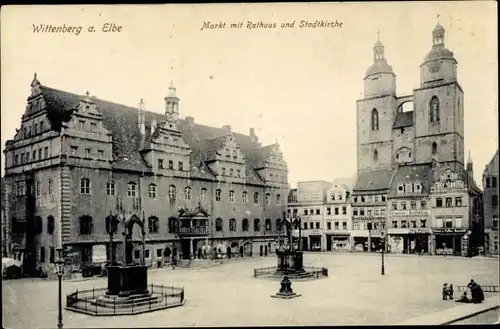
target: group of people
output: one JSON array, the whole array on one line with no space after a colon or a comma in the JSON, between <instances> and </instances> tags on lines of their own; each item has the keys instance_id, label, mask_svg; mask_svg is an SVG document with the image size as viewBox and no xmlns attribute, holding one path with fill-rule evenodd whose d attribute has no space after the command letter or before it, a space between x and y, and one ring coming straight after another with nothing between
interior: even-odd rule
<instances>
[{"instance_id":1,"label":"group of people","mask_svg":"<svg viewBox=\"0 0 500 329\"><path fill-rule=\"evenodd\" d=\"M480 285L476 283L472 278L467 286L471 293L471 297L469 299L465 290L461 297L457 302L470 303L481 303L484 299L484 293ZM449 299L453 300L453 284L448 285L447 283L444 283L442 293L443 300Z\"/></svg>"}]
</instances>

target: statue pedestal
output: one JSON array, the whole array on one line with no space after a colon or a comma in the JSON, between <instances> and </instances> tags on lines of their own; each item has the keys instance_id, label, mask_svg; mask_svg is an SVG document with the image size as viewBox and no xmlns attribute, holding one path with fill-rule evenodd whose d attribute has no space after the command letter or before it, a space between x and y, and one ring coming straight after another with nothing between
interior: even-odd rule
<instances>
[{"instance_id":1,"label":"statue pedestal","mask_svg":"<svg viewBox=\"0 0 500 329\"><path fill-rule=\"evenodd\" d=\"M149 294L147 287L147 273L148 267L140 265L131 265L127 266L108 266L108 288L107 295L117 295L121 297L124 297L132 295L145 294Z\"/></svg>"},{"instance_id":2,"label":"statue pedestal","mask_svg":"<svg viewBox=\"0 0 500 329\"><path fill-rule=\"evenodd\" d=\"M292 284L287 275L286 277L286 274L280 284L281 288L278 293L270 296L273 298L290 299L302 296L300 294L294 293L291 286Z\"/></svg>"}]
</instances>

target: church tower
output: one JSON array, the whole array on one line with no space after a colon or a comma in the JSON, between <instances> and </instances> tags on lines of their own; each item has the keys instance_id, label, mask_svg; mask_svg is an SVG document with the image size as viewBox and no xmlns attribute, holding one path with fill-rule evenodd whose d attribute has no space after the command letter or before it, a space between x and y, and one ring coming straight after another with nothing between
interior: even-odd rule
<instances>
[{"instance_id":1,"label":"church tower","mask_svg":"<svg viewBox=\"0 0 500 329\"><path fill-rule=\"evenodd\" d=\"M441 163L441 168L450 167L456 171L459 167L464 168L464 126L463 91L457 80L457 62L452 51L448 50L445 46L445 29L438 22L432 33L432 47L430 51L425 57L423 62L420 66L421 87L414 90L415 122L415 149L416 163L429 163L434 159Z\"/></svg>"},{"instance_id":2,"label":"church tower","mask_svg":"<svg viewBox=\"0 0 500 329\"><path fill-rule=\"evenodd\" d=\"M392 128L396 112L396 76L392 68L388 63L385 57L385 48L379 38L373 48L373 63L366 72L364 79L364 94L363 98L357 101L357 164L358 172L375 169L391 168L392 164Z\"/></svg>"}]
</instances>

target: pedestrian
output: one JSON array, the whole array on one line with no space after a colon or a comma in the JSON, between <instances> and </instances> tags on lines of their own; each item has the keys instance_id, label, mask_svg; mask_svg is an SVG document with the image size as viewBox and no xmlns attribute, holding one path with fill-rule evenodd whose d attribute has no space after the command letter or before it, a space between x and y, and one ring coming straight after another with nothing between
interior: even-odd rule
<instances>
[{"instance_id":1,"label":"pedestrian","mask_svg":"<svg viewBox=\"0 0 500 329\"><path fill-rule=\"evenodd\" d=\"M445 283L443 284L442 293L442 298L443 300L447 300L448 295L449 291L449 289L447 283Z\"/></svg>"},{"instance_id":2,"label":"pedestrian","mask_svg":"<svg viewBox=\"0 0 500 329\"><path fill-rule=\"evenodd\" d=\"M449 298L452 300L453 300L453 292L454 294L453 289L453 284L450 284L448 291Z\"/></svg>"}]
</instances>

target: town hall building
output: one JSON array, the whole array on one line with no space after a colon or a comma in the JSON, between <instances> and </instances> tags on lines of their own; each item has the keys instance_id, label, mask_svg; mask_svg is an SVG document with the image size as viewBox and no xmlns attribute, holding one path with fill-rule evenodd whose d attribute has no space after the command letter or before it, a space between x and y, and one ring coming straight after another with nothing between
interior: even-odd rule
<instances>
[{"instance_id":1,"label":"town hall building","mask_svg":"<svg viewBox=\"0 0 500 329\"><path fill-rule=\"evenodd\" d=\"M107 260L112 254L120 261L122 243L121 230L110 237L112 217L124 219L135 216L142 222L145 230L145 256L147 264L154 267L161 266L173 256L186 259L202 258L213 253L234 256L264 255L275 249L278 224L283 215L289 190L287 165L278 143L262 146L252 127L249 135L232 132L230 125L217 128L196 123L192 117L180 118L180 101L173 83L168 89L163 114L147 111L142 100L137 108L112 103L87 94L82 96L42 85L35 74L24 115L13 139L6 142L5 151L4 206L9 255L24 261L24 273L33 273L39 269L50 271L57 247L63 247L74 263L91 262L97 258ZM136 247L134 258L139 259L140 232L133 231L132 240Z\"/></svg>"},{"instance_id":2,"label":"town hall building","mask_svg":"<svg viewBox=\"0 0 500 329\"><path fill-rule=\"evenodd\" d=\"M432 32L432 46L420 65L420 86L410 95L398 95L396 88L396 75L386 56L385 48L379 38L373 48L373 62L364 75L364 97L357 101L357 179L352 196L353 227L359 228L351 233L366 251L380 250L383 246L381 238L386 233L388 251L414 253L418 251L431 254L462 254L475 250L481 243L482 231L482 193L473 180L473 166L470 153L466 168L464 149L464 93L457 76L457 62L452 51L445 47L445 29L438 23ZM413 103L413 110L406 111L405 103Z\"/></svg>"}]
</instances>

